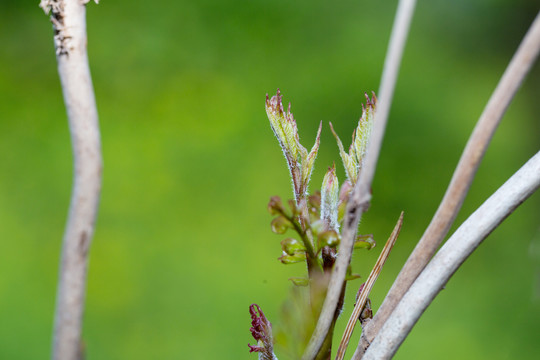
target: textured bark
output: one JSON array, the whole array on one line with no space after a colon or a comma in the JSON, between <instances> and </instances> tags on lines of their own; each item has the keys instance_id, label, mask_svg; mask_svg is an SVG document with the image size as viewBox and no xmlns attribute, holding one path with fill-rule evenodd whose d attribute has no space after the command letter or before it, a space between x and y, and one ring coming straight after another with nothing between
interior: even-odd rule
<instances>
[{"instance_id":1,"label":"textured bark","mask_svg":"<svg viewBox=\"0 0 540 360\"><path fill-rule=\"evenodd\" d=\"M55 45L59 74L68 117L74 160L74 178L71 201L63 240L55 314L52 358L56 360L74 360L82 358L81 330L85 299L86 279L89 249L93 234L98 209L102 175L102 160L98 116L88 62L87 51L86 20L86 1L76 0L59 0L57 1L42 1L40 5L47 13L51 12L51 20L53 24Z\"/></svg>"}]
</instances>

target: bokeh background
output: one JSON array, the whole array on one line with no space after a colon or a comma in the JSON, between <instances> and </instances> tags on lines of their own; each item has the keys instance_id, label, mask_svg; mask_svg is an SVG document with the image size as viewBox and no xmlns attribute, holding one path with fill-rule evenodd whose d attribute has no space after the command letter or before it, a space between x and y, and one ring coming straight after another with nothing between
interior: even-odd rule
<instances>
[{"instance_id":1,"label":"bokeh background","mask_svg":"<svg viewBox=\"0 0 540 360\"><path fill-rule=\"evenodd\" d=\"M332 121L347 147L360 113L364 93L377 89L397 1L179 1L105 0L88 6L89 55L100 117L105 167L101 206L91 253L84 332L88 359L255 359L246 346L250 339L248 306L256 301L278 329L282 323L282 305L290 295L290 276L303 276L304 266L279 264L281 237L271 233L266 205L270 195L292 196L285 162L265 116L264 95L281 88L286 102L292 101L303 145L311 148L319 121L325 123L311 188L317 190L327 167L336 161L341 181L345 176L327 122ZM371 296L375 309L434 213L472 128L513 53L539 8L537 1L513 0L419 1L408 42L373 189L373 205L362 221L360 232L374 234L380 245L385 241L402 209L406 213L401 237ZM67 124L57 72L49 20L34 1L1 0L0 7L0 359L44 359L49 357L59 255L72 182L72 158ZM500 226L460 269L418 323L397 354L397 359L537 359L540 353L540 196L536 193ZM540 68L537 64L505 115L458 219L459 224L535 152L540 146ZM366 277L382 246L354 254L353 269ZM351 282L344 314L351 313L353 294L362 281ZM345 315L337 330L344 328Z\"/></svg>"}]
</instances>

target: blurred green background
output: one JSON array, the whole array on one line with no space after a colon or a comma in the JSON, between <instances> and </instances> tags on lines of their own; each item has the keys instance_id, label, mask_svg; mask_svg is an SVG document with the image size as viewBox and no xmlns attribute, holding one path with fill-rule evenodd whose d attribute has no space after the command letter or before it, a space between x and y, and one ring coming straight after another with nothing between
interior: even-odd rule
<instances>
[{"instance_id":1,"label":"blurred green background","mask_svg":"<svg viewBox=\"0 0 540 360\"><path fill-rule=\"evenodd\" d=\"M345 176L327 123L331 120L347 146L359 116L364 92L376 91L397 1L179 1L106 0L88 6L89 55L100 117L105 167L101 205L90 261L84 331L88 359L255 359L246 346L250 339L248 306L256 301L279 329L281 309L290 292L289 276L303 276L303 265L280 265L280 237L271 233L266 205L270 196L292 197L285 162L265 116L264 96L280 88L296 116L302 143L310 149L320 119L325 123L311 189L317 189L326 168L336 161L341 181ZM402 209L406 219L400 239L372 294L373 305L376 309L436 209L476 119L539 8L537 1L511 0L419 1L405 53L373 191L373 204L361 223L360 232L374 234L380 245L385 241ZM49 356L60 246L71 189L72 161L68 128L57 74L50 23L35 1L2 0L0 8L0 359L44 359ZM401 359L536 359L540 351L540 196L536 193L498 228L457 273L420 320L395 357ZM457 221L458 225L537 150L540 143L540 66L536 65L504 117ZM353 269L366 277L382 246L354 254ZM353 293L363 280L351 281L344 314L351 312Z\"/></svg>"}]
</instances>

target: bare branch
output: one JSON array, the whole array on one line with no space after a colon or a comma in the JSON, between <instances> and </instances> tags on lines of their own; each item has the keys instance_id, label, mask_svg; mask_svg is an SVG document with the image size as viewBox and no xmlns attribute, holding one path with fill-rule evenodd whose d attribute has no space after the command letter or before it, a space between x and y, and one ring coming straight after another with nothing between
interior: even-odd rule
<instances>
[{"instance_id":1,"label":"bare branch","mask_svg":"<svg viewBox=\"0 0 540 360\"><path fill-rule=\"evenodd\" d=\"M367 208L371 198L370 190L382 142L400 64L416 0L400 0L392 32L384 68L374 122L374 127L367 153L367 157L346 209L342 239L337 260L333 270L324 304L313 334L302 358L304 360L314 359L320 349L333 320L335 312L350 260L359 222L362 214Z\"/></svg>"},{"instance_id":2,"label":"bare branch","mask_svg":"<svg viewBox=\"0 0 540 360\"><path fill-rule=\"evenodd\" d=\"M85 1L77 0L42 0L40 5L48 14L50 10L55 34L55 45L59 72L69 123L74 159L74 181L68 217L63 242L56 305L52 359L57 360L73 360L81 358L81 333L85 296L88 253L93 234L99 201L102 173L102 160L98 117L87 57L86 14Z\"/></svg>"},{"instance_id":3,"label":"bare branch","mask_svg":"<svg viewBox=\"0 0 540 360\"><path fill-rule=\"evenodd\" d=\"M507 107L534 63L540 49L540 15L538 15L510 63L484 110L467 144L444 197L437 211L428 227L398 276L373 320L364 329L365 334L359 345L359 351L368 346L404 294L429 261L448 232L463 202L489 143ZM360 354L354 358L359 360Z\"/></svg>"},{"instance_id":4,"label":"bare branch","mask_svg":"<svg viewBox=\"0 0 540 360\"><path fill-rule=\"evenodd\" d=\"M390 359L395 353L414 325L425 310L459 267L466 259L494 229L540 186L540 152L538 152L459 227L415 281L386 322L375 339L364 355L364 359Z\"/></svg>"},{"instance_id":5,"label":"bare branch","mask_svg":"<svg viewBox=\"0 0 540 360\"><path fill-rule=\"evenodd\" d=\"M387 259L399 235L403 221L403 212L401 212L400 216L394 228L370 274L360 294L347 324L336 355L336 360L341 360L343 359L351 336L355 325L358 321L360 315L366 304L369 295L381 271L383 266Z\"/></svg>"}]
</instances>

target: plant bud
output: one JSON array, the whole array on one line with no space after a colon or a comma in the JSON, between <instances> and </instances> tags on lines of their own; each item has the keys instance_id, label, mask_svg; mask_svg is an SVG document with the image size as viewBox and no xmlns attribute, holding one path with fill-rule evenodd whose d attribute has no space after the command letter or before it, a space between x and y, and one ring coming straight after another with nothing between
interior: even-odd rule
<instances>
[{"instance_id":1,"label":"plant bud","mask_svg":"<svg viewBox=\"0 0 540 360\"><path fill-rule=\"evenodd\" d=\"M285 213L281 199L279 196L275 196L271 197L269 202L268 205L268 210L271 215L280 215Z\"/></svg>"},{"instance_id":2,"label":"plant bud","mask_svg":"<svg viewBox=\"0 0 540 360\"><path fill-rule=\"evenodd\" d=\"M297 240L293 238L287 238L281 241L281 243L283 252L289 255L293 255L298 252L304 251L306 250L303 244Z\"/></svg>"},{"instance_id":3,"label":"plant bud","mask_svg":"<svg viewBox=\"0 0 540 360\"><path fill-rule=\"evenodd\" d=\"M288 219L283 216L279 216L274 219L271 223L271 228L274 233L279 234L284 234L287 230L288 228L292 227L292 225Z\"/></svg>"},{"instance_id":4,"label":"plant bud","mask_svg":"<svg viewBox=\"0 0 540 360\"><path fill-rule=\"evenodd\" d=\"M333 248L335 248L339 245L340 241L340 239L338 233L333 230L329 230L319 234L318 238L319 244L319 249L321 249L326 246Z\"/></svg>"},{"instance_id":5,"label":"plant bud","mask_svg":"<svg viewBox=\"0 0 540 360\"><path fill-rule=\"evenodd\" d=\"M252 321L250 330L254 339L257 341L257 345L248 345L250 352L259 352L259 359L270 360L277 360L277 359L273 352L273 343L274 341L272 333L272 325L265 316L260 307L256 304L252 304L249 309Z\"/></svg>"},{"instance_id":6,"label":"plant bud","mask_svg":"<svg viewBox=\"0 0 540 360\"><path fill-rule=\"evenodd\" d=\"M335 164L329 169L324 177L321 192L321 219L327 224L328 228L335 231L339 231L338 217L339 189L339 185L335 170Z\"/></svg>"},{"instance_id":7,"label":"plant bud","mask_svg":"<svg viewBox=\"0 0 540 360\"><path fill-rule=\"evenodd\" d=\"M300 262L304 262L306 259L306 254L303 252L299 252L295 253L292 255L288 255L288 254L284 252L282 256L278 258L283 264L291 264Z\"/></svg>"}]
</instances>

